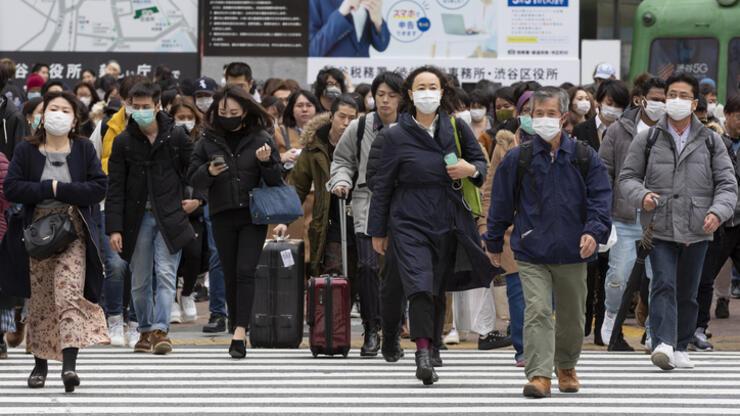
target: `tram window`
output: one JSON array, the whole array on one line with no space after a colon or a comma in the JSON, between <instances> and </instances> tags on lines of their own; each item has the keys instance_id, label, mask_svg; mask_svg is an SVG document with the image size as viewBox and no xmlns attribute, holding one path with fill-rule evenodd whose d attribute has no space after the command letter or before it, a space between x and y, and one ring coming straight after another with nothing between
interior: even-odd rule
<instances>
[{"instance_id":1,"label":"tram window","mask_svg":"<svg viewBox=\"0 0 740 416\"><path fill-rule=\"evenodd\" d=\"M653 40L651 47L649 71L664 79L677 72L683 72L691 74L700 80L706 78L717 79L719 42L713 38L662 38Z\"/></svg>"},{"instance_id":2,"label":"tram window","mask_svg":"<svg viewBox=\"0 0 740 416\"><path fill-rule=\"evenodd\" d=\"M739 93L740 93L740 38L735 38L730 41L729 47L728 64L728 76L727 97L730 97Z\"/></svg>"}]
</instances>

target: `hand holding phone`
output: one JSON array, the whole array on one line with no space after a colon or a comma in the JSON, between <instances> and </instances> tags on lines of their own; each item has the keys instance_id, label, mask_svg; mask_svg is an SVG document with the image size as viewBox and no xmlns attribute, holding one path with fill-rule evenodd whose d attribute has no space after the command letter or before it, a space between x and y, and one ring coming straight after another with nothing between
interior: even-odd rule
<instances>
[{"instance_id":1,"label":"hand holding phone","mask_svg":"<svg viewBox=\"0 0 740 416\"><path fill-rule=\"evenodd\" d=\"M456 154L457 153L450 153L444 156L445 165L450 166L454 165L458 163L458 158Z\"/></svg>"}]
</instances>

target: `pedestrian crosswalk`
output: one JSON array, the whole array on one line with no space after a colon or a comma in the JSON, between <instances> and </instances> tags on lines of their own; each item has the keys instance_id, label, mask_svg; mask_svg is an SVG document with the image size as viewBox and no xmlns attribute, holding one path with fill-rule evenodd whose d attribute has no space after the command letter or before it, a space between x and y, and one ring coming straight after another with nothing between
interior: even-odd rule
<instances>
[{"instance_id":1,"label":"pedestrian crosswalk","mask_svg":"<svg viewBox=\"0 0 740 416\"><path fill-rule=\"evenodd\" d=\"M169 356L130 353L129 349L94 348L81 351L77 367L82 383L75 393L65 395L60 377L61 364L51 363L45 389L33 390L26 387L26 379L33 365L33 358L19 350L11 350L9 359L0 361L0 414L139 414L434 414L740 414L740 352L692 353L696 369L663 372L652 366L647 355L640 353L584 352L577 369L583 386L579 394L560 394L554 381L552 398L534 401L520 396L525 377L521 368L514 367L512 351L485 352L465 350L443 351L444 367L437 370L441 380L432 386L424 386L414 378L413 354L407 350L407 357L397 363L387 363L380 358L366 359L353 350L348 359L336 358L314 359L308 350L249 350L247 359L236 361L229 358L225 347L179 347Z\"/></svg>"}]
</instances>

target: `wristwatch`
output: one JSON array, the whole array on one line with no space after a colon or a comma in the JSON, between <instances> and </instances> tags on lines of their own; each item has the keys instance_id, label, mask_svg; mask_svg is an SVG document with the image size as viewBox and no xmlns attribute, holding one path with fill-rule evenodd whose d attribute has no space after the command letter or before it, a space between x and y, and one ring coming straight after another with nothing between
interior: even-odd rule
<instances>
[{"instance_id":1,"label":"wristwatch","mask_svg":"<svg viewBox=\"0 0 740 416\"><path fill-rule=\"evenodd\" d=\"M471 178L476 179L480 176L480 172L476 169L474 174L471 177Z\"/></svg>"}]
</instances>

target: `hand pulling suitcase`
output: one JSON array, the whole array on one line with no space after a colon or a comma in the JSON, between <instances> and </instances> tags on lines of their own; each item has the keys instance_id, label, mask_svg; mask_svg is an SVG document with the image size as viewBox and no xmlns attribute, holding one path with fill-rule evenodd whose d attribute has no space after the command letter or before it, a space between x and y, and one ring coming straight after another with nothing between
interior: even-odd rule
<instances>
[{"instance_id":1,"label":"hand pulling suitcase","mask_svg":"<svg viewBox=\"0 0 740 416\"><path fill-rule=\"evenodd\" d=\"M350 286L348 278L347 249L346 200L339 198L342 251L342 262L343 276L329 276L311 277L307 292L308 312L307 322L310 328L309 342L311 351L315 358L320 354L332 356L340 354L347 358L351 345L351 320L350 315L351 303Z\"/></svg>"},{"instance_id":2,"label":"hand pulling suitcase","mask_svg":"<svg viewBox=\"0 0 740 416\"><path fill-rule=\"evenodd\" d=\"M300 240L287 240L279 238L267 241L264 247L257 270L255 280L255 294L249 332L251 346L257 348L299 348L303 338L303 318L304 264L304 242Z\"/></svg>"}]
</instances>

